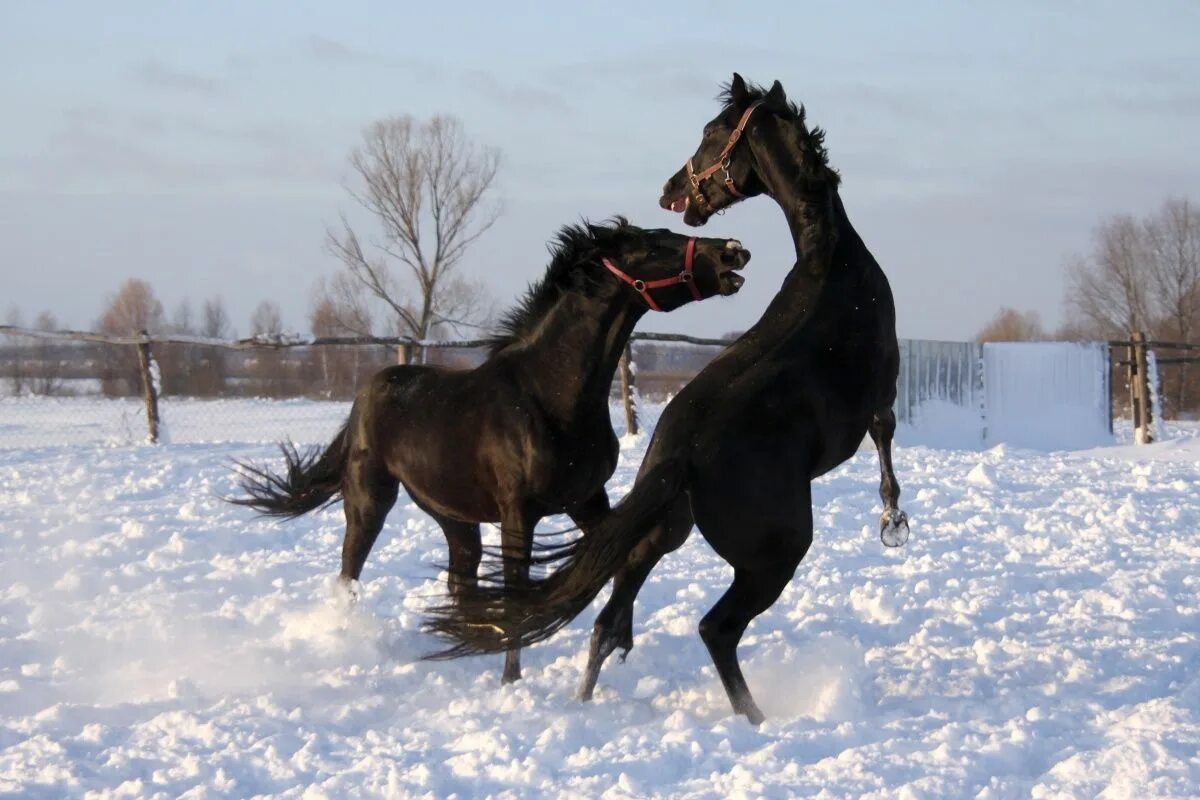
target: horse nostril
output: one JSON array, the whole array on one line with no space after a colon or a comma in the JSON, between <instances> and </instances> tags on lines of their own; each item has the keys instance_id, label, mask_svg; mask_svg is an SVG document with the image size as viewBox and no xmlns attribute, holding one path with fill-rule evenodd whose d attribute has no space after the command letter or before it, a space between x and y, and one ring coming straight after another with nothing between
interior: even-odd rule
<instances>
[{"instance_id":1,"label":"horse nostril","mask_svg":"<svg viewBox=\"0 0 1200 800\"><path fill-rule=\"evenodd\" d=\"M742 247L740 242L736 240L730 240L720 252L720 259L723 264L737 268L744 266L750 259L750 255L749 251Z\"/></svg>"}]
</instances>

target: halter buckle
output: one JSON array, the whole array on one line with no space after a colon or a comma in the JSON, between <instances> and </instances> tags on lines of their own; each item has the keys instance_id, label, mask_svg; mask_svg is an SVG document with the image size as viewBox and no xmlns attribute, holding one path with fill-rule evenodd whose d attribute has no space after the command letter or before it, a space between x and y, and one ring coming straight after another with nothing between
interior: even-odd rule
<instances>
[{"instance_id":1,"label":"halter buckle","mask_svg":"<svg viewBox=\"0 0 1200 800\"><path fill-rule=\"evenodd\" d=\"M632 285L635 290L641 293L646 291L646 285L644 280L640 279L634 279Z\"/></svg>"},{"instance_id":2,"label":"halter buckle","mask_svg":"<svg viewBox=\"0 0 1200 800\"><path fill-rule=\"evenodd\" d=\"M693 273L685 269L679 273L678 280L682 283L687 283L693 280Z\"/></svg>"}]
</instances>

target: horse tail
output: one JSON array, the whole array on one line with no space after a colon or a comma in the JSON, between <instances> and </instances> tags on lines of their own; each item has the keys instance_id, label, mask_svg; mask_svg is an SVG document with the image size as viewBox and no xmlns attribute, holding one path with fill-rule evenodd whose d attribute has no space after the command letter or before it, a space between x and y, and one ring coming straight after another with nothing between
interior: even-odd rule
<instances>
[{"instance_id":1,"label":"horse tail","mask_svg":"<svg viewBox=\"0 0 1200 800\"><path fill-rule=\"evenodd\" d=\"M629 495L585 535L565 545L541 547L532 563L559 565L550 575L515 586L504 585L502 571L498 569L482 579L482 586L451 603L430 609L422 628L454 643L447 649L425 657L432 660L452 659L470 655L505 651L515 646L524 647L548 638L580 614L625 562L627 557L682 489L686 467L680 458L657 464L636 482Z\"/></svg>"},{"instance_id":2,"label":"horse tail","mask_svg":"<svg viewBox=\"0 0 1200 800\"><path fill-rule=\"evenodd\" d=\"M266 468L237 462L243 474L241 485L247 496L229 499L232 503L253 508L265 515L282 518L295 518L331 503L341 494L341 482L349 450L348 442L352 416L342 426L330 444L322 450L318 447L301 454L292 442L285 442L280 445L286 464L286 473L282 475L273 473Z\"/></svg>"}]
</instances>

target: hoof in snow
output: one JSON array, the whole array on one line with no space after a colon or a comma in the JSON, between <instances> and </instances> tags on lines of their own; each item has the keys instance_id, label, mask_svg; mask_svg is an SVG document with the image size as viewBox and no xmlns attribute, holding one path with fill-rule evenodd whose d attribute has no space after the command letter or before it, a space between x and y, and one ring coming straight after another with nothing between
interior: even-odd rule
<instances>
[{"instance_id":1,"label":"hoof in snow","mask_svg":"<svg viewBox=\"0 0 1200 800\"><path fill-rule=\"evenodd\" d=\"M344 578L338 577L333 587L331 601L336 614L340 617L340 629L344 631L350 627L351 619L357 609L361 598L362 584L357 580L348 580Z\"/></svg>"},{"instance_id":2,"label":"hoof in snow","mask_svg":"<svg viewBox=\"0 0 1200 800\"><path fill-rule=\"evenodd\" d=\"M888 509L881 517L880 530L880 537L883 544L888 547L899 547L905 544L909 537L909 525L907 516L904 511Z\"/></svg>"}]
</instances>

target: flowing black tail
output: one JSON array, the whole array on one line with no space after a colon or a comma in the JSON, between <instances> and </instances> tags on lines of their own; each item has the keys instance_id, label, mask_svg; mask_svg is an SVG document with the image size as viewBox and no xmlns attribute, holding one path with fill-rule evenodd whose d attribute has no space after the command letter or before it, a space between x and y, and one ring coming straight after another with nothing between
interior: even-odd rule
<instances>
[{"instance_id":1,"label":"flowing black tail","mask_svg":"<svg viewBox=\"0 0 1200 800\"><path fill-rule=\"evenodd\" d=\"M266 515L284 518L295 518L333 502L341 491L341 480L347 457L350 420L346 421L330 444L323 451L318 447L301 455L290 441L279 445L286 462L286 475L277 475L267 469L237 462L243 473L242 487L248 496L229 499L232 503L253 508Z\"/></svg>"},{"instance_id":2,"label":"flowing black tail","mask_svg":"<svg viewBox=\"0 0 1200 800\"><path fill-rule=\"evenodd\" d=\"M628 555L683 487L684 463L680 460L671 460L656 465L637 481L630 494L584 536L562 546L541 547L531 560L535 564L560 564L550 575L518 586L504 586L501 568L481 578L481 587L449 603L429 609L423 629L454 642L449 648L425 657L432 660L451 659L476 654L502 652L513 646L525 647L550 637L582 612L625 561Z\"/></svg>"}]
</instances>

